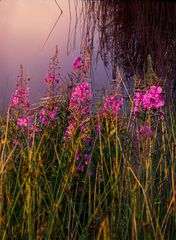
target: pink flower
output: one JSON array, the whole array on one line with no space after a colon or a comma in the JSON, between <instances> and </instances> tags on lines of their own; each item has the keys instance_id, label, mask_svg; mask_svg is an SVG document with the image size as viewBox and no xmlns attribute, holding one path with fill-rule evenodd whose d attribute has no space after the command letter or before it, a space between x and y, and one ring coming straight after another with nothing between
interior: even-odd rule
<instances>
[{"instance_id":1,"label":"pink flower","mask_svg":"<svg viewBox=\"0 0 176 240\"><path fill-rule=\"evenodd\" d=\"M39 119L40 119L42 124L47 125L49 125L52 120L53 122L56 118L58 110L58 108L56 105L53 110L50 110L46 108L42 108L39 113Z\"/></svg>"},{"instance_id":2,"label":"pink flower","mask_svg":"<svg viewBox=\"0 0 176 240\"><path fill-rule=\"evenodd\" d=\"M143 101L142 104L143 108L147 110L156 109L156 110L161 107L164 106L164 101L161 95L162 91L162 88L161 87L157 87L153 85L154 86L150 86L152 87L147 91L146 92L143 97Z\"/></svg>"},{"instance_id":3,"label":"pink flower","mask_svg":"<svg viewBox=\"0 0 176 240\"><path fill-rule=\"evenodd\" d=\"M47 125L50 123L50 122L47 115L47 110L44 108L42 108L39 113L39 119L40 119L42 124Z\"/></svg>"},{"instance_id":4,"label":"pink flower","mask_svg":"<svg viewBox=\"0 0 176 240\"><path fill-rule=\"evenodd\" d=\"M152 136L152 132L151 128L147 125L142 125L144 126L140 126L140 128L138 132L136 133L138 133L138 137L141 139L146 139L151 137Z\"/></svg>"},{"instance_id":5,"label":"pink flower","mask_svg":"<svg viewBox=\"0 0 176 240\"><path fill-rule=\"evenodd\" d=\"M15 146L18 142L18 139L16 138L13 139L13 143Z\"/></svg>"},{"instance_id":6,"label":"pink flower","mask_svg":"<svg viewBox=\"0 0 176 240\"><path fill-rule=\"evenodd\" d=\"M17 122L17 126L22 127L27 127L28 123L28 119L26 118L18 118Z\"/></svg>"},{"instance_id":7,"label":"pink flower","mask_svg":"<svg viewBox=\"0 0 176 240\"><path fill-rule=\"evenodd\" d=\"M64 138L66 140L70 140L75 130L75 127L73 123L71 122L70 122L66 130Z\"/></svg>"},{"instance_id":8,"label":"pink flower","mask_svg":"<svg viewBox=\"0 0 176 240\"><path fill-rule=\"evenodd\" d=\"M15 93L12 98L12 105L18 105L20 101L18 94L17 96L17 91L16 89Z\"/></svg>"},{"instance_id":9,"label":"pink flower","mask_svg":"<svg viewBox=\"0 0 176 240\"><path fill-rule=\"evenodd\" d=\"M81 57L79 57L74 61L73 66L73 70L76 71L80 69L81 65L81 61L82 61Z\"/></svg>"},{"instance_id":10,"label":"pink flower","mask_svg":"<svg viewBox=\"0 0 176 240\"><path fill-rule=\"evenodd\" d=\"M51 73L47 73L46 77L44 81L49 85L55 84L56 82L56 85L59 81L60 75L60 73L57 73L57 75L52 75Z\"/></svg>"},{"instance_id":11,"label":"pink flower","mask_svg":"<svg viewBox=\"0 0 176 240\"><path fill-rule=\"evenodd\" d=\"M20 67L20 75L18 80L17 81L15 92L13 94L11 102L11 109L15 112L20 112L24 114L25 114L29 107L29 92L28 83L27 76L24 76L23 66L21 64Z\"/></svg>"},{"instance_id":12,"label":"pink flower","mask_svg":"<svg viewBox=\"0 0 176 240\"><path fill-rule=\"evenodd\" d=\"M87 133L88 133L87 129L88 129L90 122L90 113L92 101L92 92L88 82L82 82L79 86L75 87L71 95L70 103L69 105L69 109L71 113L71 120L65 134L65 139L70 139L72 131L75 125L78 125L80 132L80 133L84 135L84 140L88 139ZM74 122L74 126L73 124Z\"/></svg>"},{"instance_id":13,"label":"pink flower","mask_svg":"<svg viewBox=\"0 0 176 240\"><path fill-rule=\"evenodd\" d=\"M143 99L143 94L141 92L137 92L135 95L135 96L134 100L135 104L136 107L141 106Z\"/></svg>"},{"instance_id":14,"label":"pink flower","mask_svg":"<svg viewBox=\"0 0 176 240\"><path fill-rule=\"evenodd\" d=\"M134 112L136 115L140 114L140 112L139 108L135 106L134 108Z\"/></svg>"},{"instance_id":15,"label":"pink flower","mask_svg":"<svg viewBox=\"0 0 176 240\"><path fill-rule=\"evenodd\" d=\"M48 89L47 92L47 96L49 101L53 101L53 98L58 95L59 84L60 76L60 69L58 57L58 47L56 46L55 54L54 55L50 60L48 72L44 80L47 85Z\"/></svg>"},{"instance_id":16,"label":"pink flower","mask_svg":"<svg viewBox=\"0 0 176 240\"><path fill-rule=\"evenodd\" d=\"M33 126L32 124L31 129L33 132L39 132L40 131L40 127L38 126Z\"/></svg>"},{"instance_id":17,"label":"pink flower","mask_svg":"<svg viewBox=\"0 0 176 240\"><path fill-rule=\"evenodd\" d=\"M122 105L123 101L122 97L121 99L118 99L114 96L109 96L107 97L106 97L104 105L102 109L102 113L104 117L105 116L111 115L116 116L118 113Z\"/></svg>"},{"instance_id":18,"label":"pink flower","mask_svg":"<svg viewBox=\"0 0 176 240\"><path fill-rule=\"evenodd\" d=\"M53 107L55 108L51 111L48 111L48 115L50 119L51 120L55 120L56 118L57 113L58 111L58 107Z\"/></svg>"},{"instance_id":19,"label":"pink flower","mask_svg":"<svg viewBox=\"0 0 176 240\"><path fill-rule=\"evenodd\" d=\"M146 110L148 111L153 110L157 110L161 107L164 106L164 100L161 94L162 94L162 89L160 86L158 87L154 85L153 84L150 88L150 89L143 93L139 92L136 93L134 99L135 106L134 109L134 113L139 115L142 110Z\"/></svg>"},{"instance_id":20,"label":"pink flower","mask_svg":"<svg viewBox=\"0 0 176 240\"><path fill-rule=\"evenodd\" d=\"M161 94L163 90L162 89L159 85L159 87L156 87L154 84L152 87L151 85L150 92L155 95L156 94Z\"/></svg>"},{"instance_id":21,"label":"pink flower","mask_svg":"<svg viewBox=\"0 0 176 240\"><path fill-rule=\"evenodd\" d=\"M75 88L72 93L70 101L69 108L72 112L73 111L74 118L77 118L78 115L85 116L87 112L89 115L90 107L90 106L92 102L92 94L91 89L89 85L90 84L86 82L82 82L79 86L75 87Z\"/></svg>"}]
</instances>

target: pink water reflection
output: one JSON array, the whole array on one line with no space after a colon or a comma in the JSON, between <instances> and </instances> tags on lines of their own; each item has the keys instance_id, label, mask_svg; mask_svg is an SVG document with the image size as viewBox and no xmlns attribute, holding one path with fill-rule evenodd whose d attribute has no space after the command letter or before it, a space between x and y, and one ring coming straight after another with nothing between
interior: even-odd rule
<instances>
[{"instance_id":1,"label":"pink water reflection","mask_svg":"<svg viewBox=\"0 0 176 240\"><path fill-rule=\"evenodd\" d=\"M45 87L43 83L43 80L47 71L50 57L54 54L56 45L58 45L60 60L61 72L63 78L66 74L71 71L73 60L80 55L82 37L82 28L83 24L79 18L81 10L81 0L76 1L74 0L59 0L60 7L62 8L63 12L55 28L44 47L42 47L47 37L60 14L60 10L57 6L54 0L2 0L0 3L0 79L0 107L4 108L8 103L14 89L19 70L20 63L22 64L31 80L29 86L31 90L30 94L32 102L36 102L45 92ZM101 70L99 74L99 82L104 81L107 77L105 73ZM75 27L76 25L76 42L74 39ZM71 5L71 11L69 11L69 1ZM75 2L77 3L76 8L75 7ZM71 30L69 36L69 28Z\"/></svg>"},{"instance_id":2,"label":"pink water reflection","mask_svg":"<svg viewBox=\"0 0 176 240\"><path fill-rule=\"evenodd\" d=\"M69 22L69 14L68 1L63 0L59 2L63 12L52 34L43 49L42 47L48 35L60 13L60 11L54 1L48 0L2 0L0 3L0 31L1 35L0 40L0 88L1 102L4 97L9 102L9 98L15 86L15 82L19 71L19 65L22 63L27 72L27 73L32 80L30 84L32 99L35 102L44 92L43 80L48 68L49 59L54 53L56 44L58 45L61 62L62 72L64 74L71 70L72 60L79 54L79 50L71 53L71 55L67 58L67 45ZM73 13L72 22L75 21Z\"/></svg>"}]
</instances>

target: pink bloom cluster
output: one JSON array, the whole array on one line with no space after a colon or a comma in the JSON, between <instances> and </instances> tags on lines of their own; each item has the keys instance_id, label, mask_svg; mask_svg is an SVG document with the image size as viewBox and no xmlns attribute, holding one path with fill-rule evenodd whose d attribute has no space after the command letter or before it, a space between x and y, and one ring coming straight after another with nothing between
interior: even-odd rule
<instances>
[{"instance_id":1,"label":"pink bloom cluster","mask_svg":"<svg viewBox=\"0 0 176 240\"><path fill-rule=\"evenodd\" d=\"M17 126L18 128L23 130L24 132L28 132L31 139L32 140L34 139L35 133L39 132L40 131L40 127L37 125L35 125L34 121L34 117L32 116L25 116L27 117L19 118L17 120Z\"/></svg>"},{"instance_id":2,"label":"pink bloom cluster","mask_svg":"<svg viewBox=\"0 0 176 240\"><path fill-rule=\"evenodd\" d=\"M151 128L147 125L142 125L144 126L140 126L140 128L138 132L136 133L138 133L138 137L141 139L151 138L150 137L152 136L152 132Z\"/></svg>"},{"instance_id":3,"label":"pink bloom cluster","mask_svg":"<svg viewBox=\"0 0 176 240\"><path fill-rule=\"evenodd\" d=\"M51 121L54 121L56 119L58 111L58 107L55 106L53 110L50 110L46 108L42 108L39 113L39 119L40 119L42 124L47 125L49 125Z\"/></svg>"},{"instance_id":4,"label":"pink bloom cluster","mask_svg":"<svg viewBox=\"0 0 176 240\"><path fill-rule=\"evenodd\" d=\"M163 91L161 87L159 85L158 87L154 85L152 86L151 86L149 90L148 89L145 93L139 92L138 91L135 95L134 101L135 105L134 109L134 113L139 114L140 114L142 109L149 111L152 110L157 110L161 107L164 106L164 101L162 95L162 91Z\"/></svg>"},{"instance_id":5,"label":"pink bloom cluster","mask_svg":"<svg viewBox=\"0 0 176 240\"><path fill-rule=\"evenodd\" d=\"M88 82L82 82L79 86L75 87L74 91L73 91L71 96L69 108L71 109L76 108L74 107L81 109L79 108L84 107L91 103L92 95L92 93Z\"/></svg>"},{"instance_id":6,"label":"pink bloom cluster","mask_svg":"<svg viewBox=\"0 0 176 240\"><path fill-rule=\"evenodd\" d=\"M29 128L30 131L38 132L40 130L38 126L35 126L34 122L34 118L31 114L31 116L19 117L17 120L17 125L19 128L23 128L25 130L27 128Z\"/></svg>"},{"instance_id":7,"label":"pink bloom cluster","mask_svg":"<svg viewBox=\"0 0 176 240\"><path fill-rule=\"evenodd\" d=\"M51 99L49 100L53 100L54 97L58 95L59 84L60 76L60 69L58 57L58 47L56 46L55 54L54 55L50 60L48 72L44 80L44 81L47 85L48 89L47 96Z\"/></svg>"},{"instance_id":8,"label":"pink bloom cluster","mask_svg":"<svg viewBox=\"0 0 176 240\"><path fill-rule=\"evenodd\" d=\"M71 121L70 121L68 126L66 130L64 138L67 140L71 139L73 134L74 134L75 128L74 122L73 124Z\"/></svg>"},{"instance_id":9,"label":"pink bloom cluster","mask_svg":"<svg viewBox=\"0 0 176 240\"><path fill-rule=\"evenodd\" d=\"M44 81L49 85L55 84L59 83L60 73L58 73L54 75L53 75L50 73L48 73Z\"/></svg>"},{"instance_id":10,"label":"pink bloom cluster","mask_svg":"<svg viewBox=\"0 0 176 240\"><path fill-rule=\"evenodd\" d=\"M31 128L32 131L35 132L39 132L40 131L40 127L38 126L32 125Z\"/></svg>"},{"instance_id":11,"label":"pink bloom cluster","mask_svg":"<svg viewBox=\"0 0 176 240\"><path fill-rule=\"evenodd\" d=\"M18 113L18 114L23 112L23 114L26 113L26 112L29 107L29 92L27 76L24 76L24 70L22 65L20 65L20 72L19 79L17 81L16 85L16 89L12 97L11 104L11 111L12 109L14 113Z\"/></svg>"},{"instance_id":12,"label":"pink bloom cluster","mask_svg":"<svg viewBox=\"0 0 176 240\"><path fill-rule=\"evenodd\" d=\"M17 126L20 127L27 127L29 122L29 120L26 116L26 118L18 118L17 121Z\"/></svg>"},{"instance_id":13,"label":"pink bloom cluster","mask_svg":"<svg viewBox=\"0 0 176 240\"><path fill-rule=\"evenodd\" d=\"M67 128L65 135L65 139L67 139L67 140L71 138L71 136L75 130L75 127L76 125L80 127L82 132L84 132L84 130L89 123L90 122L86 120L89 119L90 115L90 107L92 103L92 94L91 89L88 82L82 82L79 86L75 87L75 88L72 93L69 106L69 110L71 111L71 119Z\"/></svg>"},{"instance_id":14,"label":"pink bloom cluster","mask_svg":"<svg viewBox=\"0 0 176 240\"><path fill-rule=\"evenodd\" d=\"M79 57L74 61L73 66L73 70L76 71L80 69L81 68L81 64L82 60L81 57Z\"/></svg>"},{"instance_id":15,"label":"pink bloom cluster","mask_svg":"<svg viewBox=\"0 0 176 240\"><path fill-rule=\"evenodd\" d=\"M123 101L123 99L122 98L118 99L116 98L118 97L112 96L107 96L105 100L103 108L102 107L102 112L103 116L107 116L109 115L116 116L118 113L122 105Z\"/></svg>"},{"instance_id":16,"label":"pink bloom cluster","mask_svg":"<svg viewBox=\"0 0 176 240\"><path fill-rule=\"evenodd\" d=\"M29 94L29 89L28 87L25 89L16 89L12 97L11 107L12 105L12 107L22 105L24 107L28 107L29 105L29 100L28 102Z\"/></svg>"},{"instance_id":17,"label":"pink bloom cluster","mask_svg":"<svg viewBox=\"0 0 176 240\"><path fill-rule=\"evenodd\" d=\"M92 94L91 89L88 82L82 82L79 86L75 87L74 91L72 92L69 107L69 109L72 113L72 118L74 118L74 120L78 120L82 119L86 117L90 114L90 106L92 103Z\"/></svg>"},{"instance_id":18,"label":"pink bloom cluster","mask_svg":"<svg viewBox=\"0 0 176 240\"><path fill-rule=\"evenodd\" d=\"M17 79L16 89L12 97L11 104L11 112L17 123L18 128L25 128L29 126L30 118L28 115L29 115L29 106L30 108L29 99L29 94L28 81L27 76L24 76L24 72L23 67L24 66L20 65L20 73L18 81Z\"/></svg>"}]
</instances>

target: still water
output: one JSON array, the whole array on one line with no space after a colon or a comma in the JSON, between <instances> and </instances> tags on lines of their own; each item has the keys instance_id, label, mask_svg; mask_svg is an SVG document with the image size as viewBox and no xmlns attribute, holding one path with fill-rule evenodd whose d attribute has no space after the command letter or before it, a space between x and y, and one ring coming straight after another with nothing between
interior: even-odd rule
<instances>
[{"instance_id":1,"label":"still water","mask_svg":"<svg viewBox=\"0 0 176 240\"><path fill-rule=\"evenodd\" d=\"M91 53L91 75L96 90L100 89L104 86L107 86L108 82L115 77L115 71L117 64L129 88L133 85L133 73L137 71L142 74L145 69L147 55L151 54L154 64L154 68L158 75L163 81L167 78L166 90L167 88L170 96L174 96L176 80L176 3L159 1L141 1L137 0L131 1L106 0L102 1L80 0L61 0L57 1L53 0L0 0L0 102L3 107L7 105L14 89L19 70L19 65L23 64L24 68L31 80L29 85L30 89L31 102L35 102L41 98L46 91L43 80L47 72L50 57L54 54L55 46L58 45L62 78L64 79L71 70L74 59L80 55L84 41L88 42Z\"/></svg>"}]
</instances>

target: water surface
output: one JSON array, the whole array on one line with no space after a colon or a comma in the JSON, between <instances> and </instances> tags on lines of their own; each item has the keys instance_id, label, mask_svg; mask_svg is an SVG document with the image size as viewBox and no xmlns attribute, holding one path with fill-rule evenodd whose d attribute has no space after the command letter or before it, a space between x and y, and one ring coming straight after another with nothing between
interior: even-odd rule
<instances>
[{"instance_id":1,"label":"water surface","mask_svg":"<svg viewBox=\"0 0 176 240\"><path fill-rule=\"evenodd\" d=\"M175 60L176 50L176 24L175 20L176 14L176 4L171 2L155 1L117 1L65 0L58 1L59 5L63 12L60 17L60 10L54 0L2 0L0 3L0 30L1 34L0 43L0 97L1 105L6 106L14 89L16 80L19 72L19 65L22 63L30 79L31 99L32 103L36 101L45 94L45 87L43 81L48 68L49 59L54 53L56 44L58 44L61 72L63 79L71 70L73 60L80 54L84 40L86 39L89 45L91 52L92 65L91 70L93 81L97 90L108 83L110 79L115 78L116 66L118 65L124 78L125 78L129 88L133 85L133 73L137 71L142 74L145 69L147 54L151 55L154 63L154 67L158 75L164 82L167 77L168 88L170 95L174 95L176 66ZM54 25L56 25L51 34L50 33Z\"/></svg>"}]
</instances>

